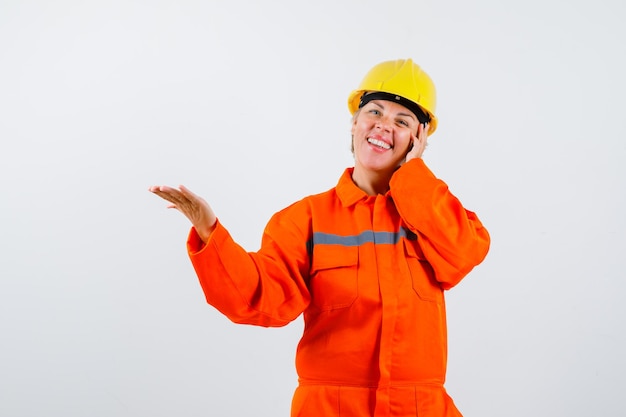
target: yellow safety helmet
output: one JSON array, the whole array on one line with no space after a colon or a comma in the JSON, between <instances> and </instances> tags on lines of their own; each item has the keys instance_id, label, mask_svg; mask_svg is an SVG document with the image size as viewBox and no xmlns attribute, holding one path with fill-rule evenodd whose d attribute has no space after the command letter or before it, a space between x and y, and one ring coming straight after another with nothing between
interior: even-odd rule
<instances>
[{"instance_id":1,"label":"yellow safety helmet","mask_svg":"<svg viewBox=\"0 0 626 417\"><path fill-rule=\"evenodd\" d=\"M405 60L401 59L379 63L368 72L358 88L349 95L348 102L349 111L353 114L368 101L361 100L368 93L379 92L384 94L380 98L392 101L396 101L416 113L424 112L429 120L429 135L433 134L437 127L437 119L434 114L436 105L436 92L434 84L430 77L416 64L410 59ZM415 114L420 118L421 114Z\"/></svg>"}]
</instances>

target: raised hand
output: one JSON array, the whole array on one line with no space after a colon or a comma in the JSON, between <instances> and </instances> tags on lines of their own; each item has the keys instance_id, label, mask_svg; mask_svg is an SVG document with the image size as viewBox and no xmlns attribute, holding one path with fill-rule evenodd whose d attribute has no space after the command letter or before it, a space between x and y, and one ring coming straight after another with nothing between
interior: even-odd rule
<instances>
[{"instance_id":1,"label":"raised hand","mask_svg":"<svg viewBox=\"0 0 626 417\"><path fill-rule=\"evenodd\" d=\"M419 123L417 135L418 136L412 135L413 147L408 153L406 157L407 162L412 159L417 158L421 158L425 149L427 145L429 126L428 124L424 125Z\"/></svg>"},{"instance_id":2,"label":"raised hand","mask_svg":"<svg viewBox=\"0 0 626 417\"><path fill-rule=\"evenodd\" d=\"M186 216L191 222L201 239L206 243L215 227L217 221L217 217L207 202L202 198L192 192L181 184L178 189L167 186L150 186L148 190L171 203L168 207L176 209Z\"/></svg>"}]
</instances>

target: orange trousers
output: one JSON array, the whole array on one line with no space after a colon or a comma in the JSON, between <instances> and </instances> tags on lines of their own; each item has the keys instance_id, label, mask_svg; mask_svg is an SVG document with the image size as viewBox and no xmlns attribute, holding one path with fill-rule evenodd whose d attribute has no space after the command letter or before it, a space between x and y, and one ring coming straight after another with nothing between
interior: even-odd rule
<instances>
[{"instance_id":1,"label":"orange trousers","mask_svg":"<svg viewBox=\"0 0 626 417\"><path fill-rule=\"evenodd\" d=\"M312 417L316 416L351 417L385 416L404 417L436 417L461 417L460 413L442 386L397 386L384 389L343 386L313 385L302 385L297 388L293 400L291 417ZM381 395L387 397L385 402L380 400Z\"/></svg>"}]
</instances>

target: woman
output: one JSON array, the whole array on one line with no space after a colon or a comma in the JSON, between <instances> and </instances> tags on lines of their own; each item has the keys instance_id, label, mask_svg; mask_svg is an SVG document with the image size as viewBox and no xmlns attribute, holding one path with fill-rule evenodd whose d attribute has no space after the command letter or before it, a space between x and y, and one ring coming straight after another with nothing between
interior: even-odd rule
<instances>
[{"instance_id":1,"label":"woman","mask_svg":"<svg viewBox=\"0 0 626 417\"><path fill-rule=\"evenodd\" d=\"M410 59L384 62L375 66L349 98L349 108L352 113L352 143L355 165L347 168L334 189L302 199L274 215L266 227L259 252L248 253L233 240L207 203L184 187L151 186L150 191L171 202L170 206L179 210L193 223L187 244L190 257L208 302L236 323L283 327L303 313L306 326L295 357L300 382L292 402L292 417L437 416L461 416L444 389L447 343L443 290L453 287L488 254L489 235L475 214L463 208L444 182L436 178L421 159L429 134L436 130L434 85L429 77Z\"/></svg>"}]
</instances>

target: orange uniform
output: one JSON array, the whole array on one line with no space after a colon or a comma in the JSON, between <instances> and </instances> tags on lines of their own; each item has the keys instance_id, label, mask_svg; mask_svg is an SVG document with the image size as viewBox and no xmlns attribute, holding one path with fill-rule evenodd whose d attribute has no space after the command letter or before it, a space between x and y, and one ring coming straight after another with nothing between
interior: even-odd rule
<instances>
[{"instance_id":1,"label":"orange uniform","mask_svg":"<svg viewBox=\"0 0 626 417\"><path fill-rule=\"evenodd\" d=\"M351 179L352 168L347 169L334 189L304 198L274 215L265 229L260 251L248 253L234 241L219 222L205 246L192 228L188 242L188 251L208 302L235 322L265 326L284 326L304 313L305 328L295 356L299 385L293 398L292 417L415 417L461 416L443 387L446 370L447 340L443 290L453 287L486 256L489 246L489 235L474 213L466 211L444 182L435 177L421 159L412 159L395 172L386 195L368 196Z\"/></svg>"}]
</instances>

